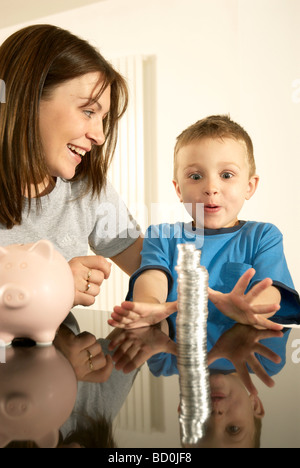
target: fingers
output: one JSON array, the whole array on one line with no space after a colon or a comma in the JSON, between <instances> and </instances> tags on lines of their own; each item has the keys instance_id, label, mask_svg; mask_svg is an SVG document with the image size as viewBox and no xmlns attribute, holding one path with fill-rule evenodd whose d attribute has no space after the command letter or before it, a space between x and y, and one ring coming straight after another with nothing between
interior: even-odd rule
<instances>
[{"instance_id":1,"label":"fingers","mask_svg":"<svg viewBox=\"0 0 300 468\"><path fill-rule=\"evenodd\" d=\"M84 332L76 337L80 341L81 349L80 356L78 356L77 374L78 380L93 382L104 382L110 377L113 367L113 362L111 356L104 354L100 344L96 339L95 336L87 332Z\"/></svg>"},{"instance_id":2,"label":"fingers","mask_svg":"<svg viewBox=\"0 0 300 468\"><path fill-rule=\"evenodd\" d=\"M247 300L248 302L252 302L263 292L271 286L272 286L273 282L270 278L266 278L258 283L253 287L251 289L246 295Z\"/></svg>"},{"instance_id":3,"label":"fingers","mask_svg":"<svg viewBox=\"0 0 300 468\"><path fill-rule=\"evenodd\" d=\"M259 393L253 383L248 371L246 363L242 363L238 365L236 365L236 370L249 393L253 395L257 395Z\"/></svg>"},{"instance_id":4,"label":"fingers","mask_svg":"<svg viewBox=\"0 0 300 468\"><path fill-rule=\"evenodd\" d=\"M255 326L256 326L275 331L279 331L283 330L284 327L281 325L277 323L271 321L263 317L261 317L258 315L256 315L256 321Z\"/></svg>"},{"instance_id":5,"label":"fingers","mask_svg":"<svg viewBox=\"0 0 300 468\"><path fill-rule=\"evenodd\" d=\"M177 310L177 301L168 303L147 303L131 302L125 301L119 306L114 306L114 311L111 315L111 319L108 320L108 324L113 327L130 329L151 326L161 321Z\"/></svg>"},{"instance_id":6,"label":"fingers","mask_svg":"<svg viewBox=\"0 0 300 468\"><path fill-rule=\"evenodd\" d=\"M104 275L105 280L106 278L107 280L110 275L111 269L111 263L107 261L104 257L95 255L90 255L92 256L78 257L85 268L86 273L87 273L91 270L101 271Z\"/></svg>"},{"instance_id":7,"label":"fingers","mask_svg":"<svg viewBox=\"0 0 300 468\"><path fill-rule=\"evenodd\" d=\"M114 366L112 358L110 355L103 356L103 358L98 357L92 358L92 364L93 368L91 370L89 362L89 368L90 368L89 372L85 375L84 381L95 383L99 383L107 381L111 375Z\"/></svg>"},{"instance_id":8,"label":"fingers","mask_svg":"<svg viewBox=\"0 0 300 468\"><path fill-rule=\"evenodd\" d=\"M108 324L114 327L120 328L124 328L129 325L139 320L140 316L139 314L135 313L128 309L124 309L124 308L119 306L115 306L114 308L114 312L111 313L111 319L108 319Z\"/></svg>"},{"instance_id":9,"label":"fingers","mask_svg":"<svg viewBox=\"0 0 300 468\"><path fill-rule=\"evenodd\" d=\"M113 362L114 360L116 370L122 370L124 374L132 372L135 369L141 366L146 360L149 355L149 351L147 345L146 347L142 340L140 340L134 336L131 340L130 335L126 335L129 337L120 343L118 348L115 352L113 356Z\"/></svg>"},{"instance_id":10,"label":"fingers","mask_svg":"<svg viewBox=\"0 0 300 468\"><path fill-rule=\"evenodd\" d=\"M69 263L71 269L73 274L75 287L75 298L74 305L80 305L89 306L95 303L95 298L99 295L101 286L105 278L108 279L111 269L111 263L107 261L104 257L93 255L90 256L86 256L73 258Z\"/></svg>"},{"instance_id":11,"label":"fingers","mask_svg":"<svg viewBox=\"0 0 300 468\"><path fill-rule=\"evenodd\" d=\"M253 268L251 268L245 272L238 281L235 286L232 292L236 293L238 295L243 295L245 292L256 272L255 271Z\"/></svg>"},{"instance_id":12,"label":"fingers","mask_svg":"<svg viewBox=\"0 0 300 468\"><path fill-rule=\"evenodd\" d=\"M271 361L272 361L277 364L280 364L282 360L280 356L278 355L272 350L265 346L260 343L258 343L255 348L254 351L255 353L265 357L266 358ZM280 333L277 332L277 336L280 337L284 336L282 335L284 334ZM273 333L273 337L276 336L276 334Z\"/></svg>"},{"instance_id":13,"label":"fingers","mask_svg":"<svg viewBox=\"0 0 300 468\"><path fill-rule=\"evenodd\" d=\"M252 370L256 375L264 384L270 388L274 387L275 383L273 379L269 376L263 367L255 357L252 357L248 362Z\"/></svg>"},{"instance_id":14,"label":"fingers","mask_svg":"<svg viewBox=\"0 0 300 468\"><path fill-rule=\"evenodd\" d=\"M238 281L232 292L236 294L241 296L245 294L245 292L254 276L256 272L252 267L244 273ZM273 282L270 278L266 278L258 283L253 287L251 289L246 295L247 302L251 302L265 290L272 286Z\"/></svg>"},{"instance_id":15,"label":"fingers","mask_svg":"<svg viewBox=\"0 0 300 468\"><path fill-rule=\"evenodd\" d=\"M280 306L277 304L267 304L263 305L251 306L252 310L255 315L267 315L271 314L273 315L280 310Z\"/></svg>"},{"instance_id":16,"label":"fingers","mask_svg":"<svg viewBox=\"0 0 300 468\"><path fill-rule=\"evenodd\" d=\"M258 326L271 330L275 331L279 331L283 329L282 326L269 320L262 315L274 315L281 307L277 304L252 306L248 303L244 301L241 297L238 296L232 297L232 302L239 310L238 314L235 318L239 323L243 323L247 325Z\"/></svg>"},{"instance_id":17,"label":"fingers","mask_svg":"<svg viewBox=\"0 0 300 468\"><path fill-rule=\"evenodd\" d=\"M145 315L145 309L149 308L149 304L143 304L126 301L119 306L114 306L114 311L111 315L111 319L107 320L109 325L117 328L134 328L142 317Z\"/></svg>"}]
</instances>

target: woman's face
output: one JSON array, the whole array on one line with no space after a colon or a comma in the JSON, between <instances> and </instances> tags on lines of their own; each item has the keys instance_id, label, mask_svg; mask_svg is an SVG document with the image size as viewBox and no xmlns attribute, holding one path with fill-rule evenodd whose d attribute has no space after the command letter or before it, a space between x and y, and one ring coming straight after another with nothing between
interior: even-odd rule
<instances>
[{"instance_id":1,"label":"woman's face","mask_svg":"<svg viewBox=\"0 0 300 468\"><path fill-rule=\"evenodd\" d=\"M90 100L97 95L102 85L100 73L96 72L86 74L66 82L54 89L49 99L41 100L40 109L40 133L47 165L51 176L71 179L75 174L76 167L81 163L83 157L87 157L93 145L103 145L105 141L103 129L103 122L110 109L110 99L111 89L109 85L102 94L96 103Z\"/></svg>"}]
</instances>

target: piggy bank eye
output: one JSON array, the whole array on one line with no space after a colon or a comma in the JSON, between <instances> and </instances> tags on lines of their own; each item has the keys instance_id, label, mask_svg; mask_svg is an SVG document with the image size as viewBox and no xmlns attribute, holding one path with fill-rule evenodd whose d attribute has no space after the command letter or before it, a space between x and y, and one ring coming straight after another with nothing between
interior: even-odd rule
<instances>
[{"instance_id":1,"label":"piggy bank eye","mask_svg":"<svg viewBox=\"0 0 300 468\"><path fill-rule=\"evenodd\" d=\"M20 264L20 268L22 269L26 269L28 265L26 264L28 263L24 262Z\"/></svg>"},{"instance_id":2,"label":"piggy bank eye","mask_svg":"<svg viewBox=\"0 0 300 468\"><path fill-rule=\"evenodd\" d=\"M12 268L12 263L6 263L5 265L5 269L6 269L8 270Z\"/></svg>"}]
</instances>

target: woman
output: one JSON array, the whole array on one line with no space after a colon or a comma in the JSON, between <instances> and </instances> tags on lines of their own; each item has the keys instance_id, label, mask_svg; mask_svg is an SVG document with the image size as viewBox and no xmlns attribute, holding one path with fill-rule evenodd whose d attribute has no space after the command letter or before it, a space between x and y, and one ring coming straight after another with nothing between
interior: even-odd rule
<instances>
[{"instance_id":1,"label":"woman","mask_svg":"<svg viewBox=\"0 0 300 468\"><path fill-rule=\"evenodd\" d=\"M5 84L5 103L0 103L0 245L35 242L40 239L49 239L69 262L74 276L76 293L74 305L92 305L100 291L100 284L109 276L111 264L104 258L109 258L130 276L139 266L142 240L138 227L106 178L109 165L115 150L119 120L127 108L128 93L125 81L99 53L96 49L85 41L60 28L50 25L36 25L22 29L11 36L0 46L0 78ZM86 256L88 244L97 256Z\"/></svg>"}]
</instances>

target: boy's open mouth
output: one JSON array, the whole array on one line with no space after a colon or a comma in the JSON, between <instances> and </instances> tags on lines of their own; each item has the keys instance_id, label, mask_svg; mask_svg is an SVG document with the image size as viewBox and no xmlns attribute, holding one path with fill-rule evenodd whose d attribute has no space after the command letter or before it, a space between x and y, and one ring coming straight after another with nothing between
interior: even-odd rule
<instances>
[{"instance_id":1,"label":"boy's open mouth","mask_svg":"<svg viewBox=\"0 0 300 468\"><path fill-rule=\"evenodd\" d=\"M204 206L204 211L207 213L216 213L216 212L220 211L221 207L217 205L209 204L205 205Z\"/></svg>"}]
</instances>

